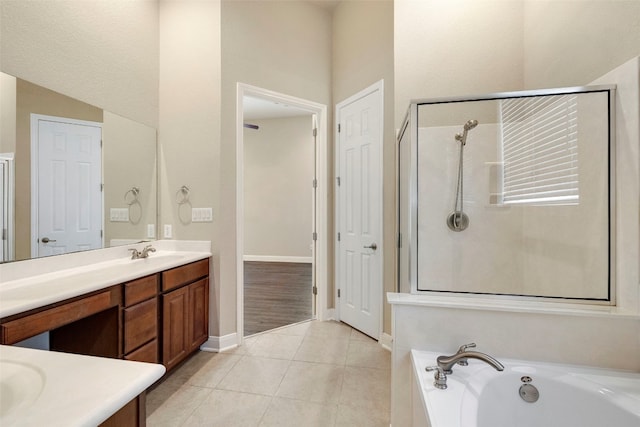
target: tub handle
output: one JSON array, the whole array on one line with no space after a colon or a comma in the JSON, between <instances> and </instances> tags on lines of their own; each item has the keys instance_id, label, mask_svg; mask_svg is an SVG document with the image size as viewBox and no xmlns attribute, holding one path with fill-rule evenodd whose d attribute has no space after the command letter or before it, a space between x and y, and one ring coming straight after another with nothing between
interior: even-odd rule
<instances>
[{"instance_id":1,"label":"tub handle","mask_svg":"<svg viewBox=\"0 0 640 427\"><path fill-rule=\"evenodd\" d=\"M476 343L468 343L470 344L465 344L459 347L457 354L465 352L467 349L476 347ZM462 366L468 366L468 359L464 358L460 359L457 363Z\"/></svg>"},{"instance_id":2,"label":"tub handle","mask_svg":"<svg viewBox=\"0 0 640 427\"><path fill-rule=\"evenodd\" d=\"M444 371L441 367L437 366L432 366L424 368L427 372L431 371L435 371L434 377L434 381L433 385L437 388L443 390L447 388L447 377Z\"/></svg>"}]
</instances>

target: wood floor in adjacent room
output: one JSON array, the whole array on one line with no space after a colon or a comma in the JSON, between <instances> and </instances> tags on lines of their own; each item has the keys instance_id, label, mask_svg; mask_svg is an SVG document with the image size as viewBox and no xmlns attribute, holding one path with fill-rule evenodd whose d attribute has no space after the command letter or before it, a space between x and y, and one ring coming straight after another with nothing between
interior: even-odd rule
<instances>
[{"instance_id":1,"label":"wood floor in adjacent room","mask_svg":"<svg viewBox=\"0 0 640 427\"><path fill-rule=\"evenodd\" d=\"M244 261L244 335L248 336L306 320L310 320L312 316L312 263L306 263L264 262Z\"/></svg>"}]
</instances>

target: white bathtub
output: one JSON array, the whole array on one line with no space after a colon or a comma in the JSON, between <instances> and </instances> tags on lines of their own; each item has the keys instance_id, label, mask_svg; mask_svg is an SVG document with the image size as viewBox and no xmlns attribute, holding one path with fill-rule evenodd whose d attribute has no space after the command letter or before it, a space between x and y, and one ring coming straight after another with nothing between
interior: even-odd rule
<instances>
[{"instance_id":1,"label":"white bathtub","mask_svg":"<svg viewBox=\"0 0 640 427\"><path fill-rule=\"evenodd\" d=\"M483 362L470 359L468 366L454 366L452 374L448 375L447 390L436 389L433 385L433 372L426 372L424 367L436 365L437 353L412 350L413 375L412 394L414 426L449 427L634 427L640 427L640 374L602 369L513 360L497 358L505 365L505 371L499 372ZM519 392L524 377L528 377L539 392L539 399L531 404L521 398Z\"/></svg>"}]
</instances>

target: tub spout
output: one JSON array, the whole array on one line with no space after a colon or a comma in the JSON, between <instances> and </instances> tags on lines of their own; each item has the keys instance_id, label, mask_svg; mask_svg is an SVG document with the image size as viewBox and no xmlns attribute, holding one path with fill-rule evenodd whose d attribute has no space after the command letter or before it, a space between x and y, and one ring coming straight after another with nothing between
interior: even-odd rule
<instances>
[{"instance_id":1,"label":"tub spout","mask_svg":"<svg viewBox=\"0 0 640 427\"><path fill-rule=\"evenodd\" d=\"M468 351L466 348L475 347L475 344L466 344L468 345L461 346L457 353L451 356L446 356L442 355L437 358L437 364L445 374L451 374L453 365L460 362L464 365L467 359L475 359L480 360L488 364L498 371L503 371L504 367L500 362L491 356L487 355L487 354L475 351Z\"/></svg>"}]
</instances>

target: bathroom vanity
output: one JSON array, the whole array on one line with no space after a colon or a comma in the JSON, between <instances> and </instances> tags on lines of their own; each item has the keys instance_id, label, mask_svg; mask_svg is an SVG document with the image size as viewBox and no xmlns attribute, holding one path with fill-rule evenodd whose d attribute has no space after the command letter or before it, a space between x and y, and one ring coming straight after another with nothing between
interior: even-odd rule
<instances>
[{"instance_id":1,"label":"bathroom vanity","mask_svg":"<svg viewBox=\"0 0 640 427\"><path fill-rule=\"evenodd\" d=\"M0 345L0 364L15 363L6 361L7 355L17 352L16 347L7 347L48 331L50 352L23 348L22 359L40 373L52 368L54 373L61 370L55 366L68 366L64 379L76 375L74 362L67 359L60 365L60 351L67 357L77 357L79 366L98 364L97 371L115 379L122 369L133 371L130 381L135 383L140 373L154 367L152 374L146 373L147 383L125 402L120 410L106 414L115 418L104 425L127 425L144 425L144 390L194 352L208 339L209 262L211 253L197 245L186 250L175 250L176 243L156 242L157 252L144 259L131 260L127 252L128 247L102 250L98 262L91 262L97 254L72 254L29 261L38 264L35 275L20 270L21 266L2 265L0 289ZM62 387L59 393L48 393L61 401L70 398L68 391L91 393L92 388L101 388L91 373L91 385L85 380L70 385L46 383L48 387ZM122 360L109 364L103 358L142 362L132 368ZM3 389L8 377L2 374ZM46 378L55 378L55 374L47 373ZM36 362L28 361L30 353Z\"/></svg>"}]
</instances>

